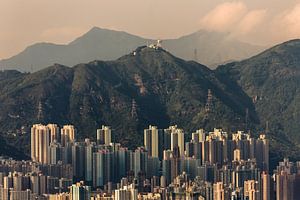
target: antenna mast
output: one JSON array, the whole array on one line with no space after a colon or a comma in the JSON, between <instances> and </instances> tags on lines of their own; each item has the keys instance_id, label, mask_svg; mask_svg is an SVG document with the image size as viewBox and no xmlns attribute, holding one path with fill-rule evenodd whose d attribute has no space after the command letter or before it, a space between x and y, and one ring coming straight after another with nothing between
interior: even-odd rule
<instances>
[{"instance_id":1,"label":"antenna mast","mask_svg":"<svg viewBox=\"0 0 300 200\"><path fill-rule=\"evenodd\" d=\"M135 100L133 98L132 100L131 113L131 117L136 119L137 121L137 115L138 117L137 112L137 105Z\"/></svg>"},{"instance_id":2,"label":"antenna mast","mask_svg":"<svg viewBox=\"0 0 300 200\"><path fill-rule=\"evenodd\" d=\"M43 106L41 100L40 100L38 104L37 110L38 110L37 118L39 122L42 118L43 120Z\"/></svg>"},{"instance_id":3,"label":"antenna mast","mask_svg":"<svg viewBox=\"0 0 300 200\"><path fill-rule=\"evenodd\" d=\"M208 89L207 100L205 107L205 119L208 119L209 112L210 113L212 112L212 108L213 102L212 103L213 99L213 96L211 90L212 89Z\"/></svg>"}]
</instances>

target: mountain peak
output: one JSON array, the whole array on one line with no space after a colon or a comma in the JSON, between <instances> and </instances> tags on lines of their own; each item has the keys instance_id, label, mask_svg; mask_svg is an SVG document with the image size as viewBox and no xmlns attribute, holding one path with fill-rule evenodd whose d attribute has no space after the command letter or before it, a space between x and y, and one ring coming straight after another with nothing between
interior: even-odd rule
<instances>
[{"instance_id":1,"label":"mountain peak","mask_svg":"<svg viewBox=\"0 0 300 200\"><path fill-rule=\"evenodd\" d=\"M128 59L128 57L137 58L135 59L144 60L156 60L172 60L176 59L177 60L181 60L173 55L162 47L157 47L156 45L152 44L147 46L145 45L137 47L134 51L131 52L131 53L121 57L117 60L121 60Z\"/></svg>"},{"instance_id":2,"label":"mountain peak","mask_svg":"<svg viewBox=\"0 0 300 200\"><path fill-rule=\"evenodd\" d=\"M17 55L5 60L0 60L0 66L4 66L7 69L17 69L23 71L37 71L51 65L55 62L69 66L73 66L79 63L86 63L95 60L114 60L122 56L131 52L139 46L144 45L149 41L153 41L153 40L140 37L121 31L105 29L97 27L93 27L87 32L73 41L66 45L60 45L44 43L33 45ZM226 40L217 33L202 31L197 32L177 39L164 40L163 47L176 56L186 60L194 60L210 66L214 65L218 63L223 63L229 60L239 60L250 57L260 51L261 48L247 44Z\"/></svg>"},{"instance_id":3,"label":"mountain peak","mask_svg":"<svg viewBox=\"0 0 300 200\"><path fill-rule=\"evenodd\" d=\"M82 36L93 34L98 34L102 32L114 32L115 30L106 29L94 26L95 27L93 27Z\"/></svg>"},{"instance_id":4,"label":"mountain peak","mask_svg":"<svg viewBox=\"0 0 300 200\"><path fill-rule=\"evenodd\" d=\"M95 27L93 27L87 32L92 32L102 30L102 28L94 26Z\"/></svg>"}]
</instances>

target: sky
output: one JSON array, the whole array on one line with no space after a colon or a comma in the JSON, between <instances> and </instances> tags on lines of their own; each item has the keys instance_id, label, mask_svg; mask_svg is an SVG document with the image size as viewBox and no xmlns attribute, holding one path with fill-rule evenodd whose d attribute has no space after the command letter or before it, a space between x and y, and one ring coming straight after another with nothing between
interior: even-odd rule
<instances>
[{"instance_id":1,"label":"sky","mask_svg":"<svg viewBox=\"0 0 300 200\"><path fill-rule=\"evenodd\" d=\"M16 54L23 50L28 46L38 42L47 42L65 44L73 40L95 26L102 28L125 31L137 35L148 38L157 39L176 38L200 30L224 32L228 33L230 37L254 44L267 45L271 45L291 39L300 38L300 0L236 0L232 1L220 0L0 0L0 59L7 58Z\"/></svg>"}]
</instances>

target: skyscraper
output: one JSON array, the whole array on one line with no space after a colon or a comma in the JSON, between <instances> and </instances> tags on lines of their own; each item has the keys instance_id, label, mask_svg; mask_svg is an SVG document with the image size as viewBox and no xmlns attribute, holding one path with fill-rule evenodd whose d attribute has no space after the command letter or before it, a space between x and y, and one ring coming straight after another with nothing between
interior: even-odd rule
<instances>
[{"instance_id":1,"label":"skyscraper","mask_svg":"<svg viewBox=\"0 0 300 200\"><path fill-rule=\"evenodd\" d=\"M270 186L271 188L270 179L270 175L264 171L261 175L261 200L268 200L272 199L270 197L270 190L271 192Z\"/></svg>"},{"instance_id":2,"label":"skyscraper","mask_svg":"<svg viewBox=\"0 0 300 200\"><path fill-rule=\"evenodd\" d=\"M164 153L164 157L162 161L162 175L165 177L167 185L168 184L170 184L170 181L171 183L173 176L172 178L171 167L172 151L170 150L165 150Z\"/></svg>"},{"instance_id":3,"label":"skyscraper","mask_svg":"<svg viewBox=\"0 0 300 200\"><path fill-rule=\"evenodd\" d=\"M73 146L72 144L72 162L73 172L76 179L80 180L84 180L85 174L85 143L81 142L75 142Z\"/></svg>"},{"instance_id":4,"label":"skyscraper","mask_svg":"<svg viewBox=\"0 0 300 200\"><path fill-rule=\"evenodd\" d=\"M150 124L149 128L144 130L144 145L147 151L148 151L148 155L152 157L159 157L159 139L160 139L159 135L159 131L156 126L151 126Z\"/></svg>"},{"instance_id":5,"label":"skyscraper","mask_svg":"<svg viewBox=\"0 0 300 200\"><path fill-rule=\"evenodd\" d=\"M93 153L95 150L95 143L89 141L91 140L87 139L85 141L86 146L85 144L85 181L89 183L93 182L92 181L93 163Z\"/></svg>"},{"instance_id":6,"label":"skyscraper","mask_svg":"<svg viewBox=\"0 0 300 200\"><path fill-rule=\"evenodd\" d=\"M75 138L75 129L73 125L64 125L62 129L61 130L61 144L62 146L66 146L68 142L69 143L70 143L74 142Z\"/></svg>"},{"instance_id":7,"label":"skyscraper","mask_svg":"<svg viewBox=\"0 0 300 200\"><path fill-rule=\"evenodd\" d=\"M260 198L259 183L257 181L253 180L246 180L244 183L244 197L245 197L250 200L260 200Z\"/></svg>"},{"instance_id":8,"label":"skyscraper","mask_svg":"<svg viewBox=\"0 0 300 200\"><path fill-rule=\"evenodd\" d=\"M300 198L300 189L299 191L300 185L300 175L298 172L297 165L300 166L300 165L299 161L296 166L293 162L289 162L288 158L283 160L285 161L279 163L275 172L276 184L276 199L279 200L299 200Z\"/></svg>"},{"instance_id":9,"label":"skyscraper","mask_svg":"<svg viewBox=\"0 0 300 200\"><path fill-rule=\"evenodd\" d=\"M49 160L50 158L49 163L52 164L57 164L57 162L62 160L62 149L60 143L59 143L54 140L54 141L50 143L49 150L50 155L49 156Z\"/></svg>"},{"instance_id":10,"label":"skyscraper","mask_svg":"<svg viewBox=\"0 0 300 200\"><path fill-rule=\"evenodd\" d=\"M115 172L113 164L114 162L114 153L108 150L100 150L97 152L93 153L93 186L96 187L104 186L106 184L113 181L115 176Z\"/></svg>"},{"instance_id":11,"label":"skyscraper","mask_svg":"<svg viewBox=\"0 0 300 200\"><path fill-rule=\"evenodd\" d=\"M258 167L262 170L267 171L269 170L269 140L267 139L265 134L261 134L257 140L256 141L255 149L256 155L255 155L257 162Z\"/></svg>"},{"instance_id":12,"label":"skyscraper","mask_svg":"<svg viewBox=\"0 0 300 200\"><path fill-rule=\"evenodd\" d=\"M143 148L137 148L133 154L133 165L134 163L133 169L135 176L136 177L137 177L139 173L146 174L147 170L148 154L148 152Z\"/></svg>"},{"instance_id":13,"label":"skyscraper","mask_svg":"<svg viewBox=\"0 0 300 200\"><path fill-rule=\"evenodd\" d=\"M115 195L114 193L115 199L116 200L130 200L128 199L133 200L137 200L138 198L138 190L136 189L131 185L129 186L125 186L122 188L115 190Z\"/></svg>"},{"instance_id":14,"label":"skyscraper","mask_svg":"<svg viewBox=\"0 0 300 200\"><path fill-rule=\"evenodd\" d=\"M224 185L222 182L218 182L214 184L213 187L213 199L216 200L225 200L225 196Z\"/></svg>"},{"instance_id":15,"label":"skyscraper","mask_svg":"<svg viewBox=\"0 0 300 200\"><path fill-rule=\"evenodd\" d=\"M41 163L45 164L49 163L50 159L49 158L49 153L50 135L50 131L48 127L40 124L36 124L32 126L31 131L31 157L33 161L41 162Z\"/></svg>"},{"instance_id":16,"label":"skyscraper","mask_svg":"<svg viewBox=\"0 0 300 200\"><path fill-rule=\"evenodd\" d=\"M105 126L103 124L101 129L97 129L97 144L101 144L110 145L111 141L112 143L111 136L112 138L111 132L111 128L109 126Z\"/></svg>"},{"instance_id":17,"label":"skyscraper","mask_svg":"<svg viewBox=\"0 0 300 200\"><path fill-rule=\"evenodd\" d=\"M204 129L200 129L196 131L197 132L192 133L192 140L196 142L201 142L205 141L206 137L205 139L206 135Z\"/></svg>"},{"instance_id":18,"label":"skyscraper","mask_svg":"<svg viewBox=\"0 0 300 200\"><path fill-rule=\"evenodd\" d=\"M13 188L13 178L11 174L9 174L9 175L4 177L4 182L3 180L4 186L3 184L4 188L4 189L8 189Z\"/></svg>"},{"instance_id":19,"label":"skyscraper","mask_svg":"<svg viewBox=\"0 0 300 200\"><path fill-rule=\"evenodd\" d=\"M83 182L78 182L80 183L73 184L70 188L70 192L71 200L89 200L91 197L91 190L90 186L85 186Z\"/></svg>"},{"instance_id":20,"label":"skyscraper","mask_svg":"<svg viewBox=\"0 0 300 200\"><path fill-rule=\"evenodd\" d=\"M183 156L184 154L184 147L185 143L184 138L184 133L182 129L177 128L176 124L175 126L170 126L166 131L172 132L171 133L171 149L173 152L176 147L178 147L179 148L180 156Z\"/></svg>"},{"instance_id":21,"label":"skyscraper","mask_svg":"<svg viewBox=\"0 0 300 200\"><path fill-rule=\"evenodd\" d=\"M104 185L104 169L103 171L104 165L104 155L103 151L101 151L93 153L93 186L94 188L99 187Z\"/></svg>"},{"instance_id":22,"label":"skyscraper","mask_svg":"<svg viewBox=\"0 0 300 200\"><path fill-rule=\"evenodd\" d=\"M49 128L50 134L50 143L54 141L55 140L58 142L60 142L60 135L59 128L57 124L48 124L47 127Z\"/></svg>"}]
</instances>

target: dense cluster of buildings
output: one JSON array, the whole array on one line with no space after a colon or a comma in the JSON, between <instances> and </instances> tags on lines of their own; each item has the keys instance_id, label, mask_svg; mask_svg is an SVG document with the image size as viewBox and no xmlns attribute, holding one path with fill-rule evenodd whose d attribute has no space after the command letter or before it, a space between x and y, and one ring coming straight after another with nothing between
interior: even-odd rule
<instances>
[{"instance_id":1,"label":"dense cluster of buildings","mask_svg":"<svg viewBox=\"0 0 300 200\"><path fill-rule=\"evenodd\" d=\"M114 200L157 199L162 200L166 199L228 200L270 200L274 199L281 200L300 199L300 163L293 163L286 160L279 164L272 177L269 171L269 142L264 133L255 138L248 133L240 132L229 134L221 129L214 129L211 133L201 129L189 135L176 126L171 126L165 129L159 129L155 126L150 126L144 130L144 145L134 150L123 147L118 143L113 143L111 127L103 126L96 132L96 142L89 139L82 141L76 140L76 128L71 125L66 125L61 128L55 124L44 125L36 124L31 127L31 161L17 161L4 158L0 160L0 199L6 200L15 199L24 199L77 200L82 199L89 200L116 199Z\"/></svg>"}]
</instances>

